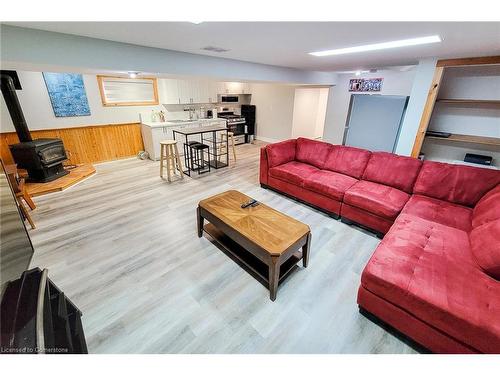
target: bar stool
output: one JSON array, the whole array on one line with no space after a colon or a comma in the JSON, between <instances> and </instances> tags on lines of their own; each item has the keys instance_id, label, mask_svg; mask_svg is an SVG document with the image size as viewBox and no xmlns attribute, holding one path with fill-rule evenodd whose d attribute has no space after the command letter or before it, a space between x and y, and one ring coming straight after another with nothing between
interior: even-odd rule
<instances>
[{"instance_id":1,"label":"bar stool","mask_svg":"<svg viewBox=\"0 0 500 375\"><path fill-rule=\"evenodd\" d=\"M207 172L210 172L211 167L210 162L209 146L205 144L198 142L194 142L189 146L190 150L194 151L194 158L192 152L190 152L190 156L191 160L190 162L192 171L196 170L199 174ZM205 161L205 150L207 150L208 157Z\"/></svg>"},{"instance_id":2,"label":"bar stool","mask_svg":"<svg viewBox=\"0 0 500 375\"><path fill-rule=\"evenodd\" d=\"M226 147L226 141L231 144L231 145L233 156L234 161L236 161L236 153L234 137L234 133L232 132L227 132L227 136L224 132L221 135L221 142L219 148L219 152L218 159L220 162L220 157L223 152L228 152L227 148Z\"/></svg>"},{"instance_id":3,"label":"bar stool","mask_svg":"<svg viewBox=\"0 0 500 375\"><path fill-rule=\"evenodd\" d=\"M196 144L200 144L200 142L196 141L189 141L183 144L184 154L184 160L185 164L184 164L188 172L193 169L192 166L192 162L194 159L192 146Z\"/></svg>"},{"instance_id":4,"label":"bar stool","mask_svg":"<svg viewBox=\"0 0 500 375\"><path fill-rule=\"evenodd\" d=\"M160 142L160 177L163 178L163 170L165 166L167 170L167 178L170 183L171 181L171 175L175 175L175 171L179 170L181 179L183 179L183 171L180 159L176 140L165 140ZM166 162L166 164L163 163Z\"/></svg>"}]
</instances>

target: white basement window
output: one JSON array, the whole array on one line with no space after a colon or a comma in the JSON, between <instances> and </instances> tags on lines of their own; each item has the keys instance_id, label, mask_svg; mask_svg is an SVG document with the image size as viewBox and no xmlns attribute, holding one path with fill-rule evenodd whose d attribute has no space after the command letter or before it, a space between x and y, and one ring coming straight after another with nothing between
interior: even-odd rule
<instances>
[{"instance_id":1,"label":"white basement window","mask_svg":"<svg viewBox=\"0 0 500 375\"><path fill-rule=\"evenodd\" d=\"M102 102L104 106L135 106L158 105L159 103L158 97L157 80L156 78L129 78L106 76L98 75L97 78Z\"/></svg>"}]
</instances>

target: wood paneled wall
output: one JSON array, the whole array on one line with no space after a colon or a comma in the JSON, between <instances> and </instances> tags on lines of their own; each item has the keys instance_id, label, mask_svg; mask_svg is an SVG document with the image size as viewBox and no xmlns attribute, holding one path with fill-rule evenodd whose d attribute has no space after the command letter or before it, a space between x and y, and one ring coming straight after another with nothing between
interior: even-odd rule
<instances>
[{"instance_id":1,"label":"wood paneled wall","mask_svg":"<svg viewBox=\"0 0 500 375\"><path fill-rule=\"evenodd\" d=\"M118 159L136 155L139 151L144 149L141 131L141 125L138 123L128 123L124 124L116 124L42 130L35 130L31 132L33 138L61 138L68 153L69 162L73 164L92 163ZM13 160L8 145L19 142L16 132L0 133L1 146L0 155L3 161L8 164L13 163Z\"/></svg>"}]
</instances>

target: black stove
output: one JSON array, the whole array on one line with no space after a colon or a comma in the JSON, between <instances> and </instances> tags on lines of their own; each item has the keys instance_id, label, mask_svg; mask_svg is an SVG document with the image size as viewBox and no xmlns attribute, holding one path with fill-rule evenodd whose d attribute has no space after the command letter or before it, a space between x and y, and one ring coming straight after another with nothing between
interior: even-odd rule
<instances>
[{"instance_id":1,"label":"black stove","mask_svg":"<svg viewBox=\"0 0 500 375\"><path fill-rule=\"evenodd\" d=\"M233 114L235 112L227 111L217 113L217 117L225 119L227 124L228 130L234 134L235 138L235 144L241 144L246 142L246 123L245 118L239 115Z\"/></svg>"},{"instance_id":2,"label":"black stove","mask_svg":"<svg viewBox=\"0 0 500 375\"><path fill-rule=\"evenodd\" d=\"M217 115L218 118L222 118L227 120L228 125L232 125L230 124L236 125L245 124L245 118L240 115L233 114L235 113L233 112L219 112Z\"/></svg>"},{"instance_id":3,"label":"black stove","mask_svg":"<svg viewBox=\"0 0 500 375\"><path fill-rule=\"evenodd\" d=\"M29 180L36 182L46 182L51 181L68 174L63 165L63 161L67 160L67 156L64 147L63 142L57 138L46 138L33 140L26 123L16 92L16 88L21 89L16 72L12 71L1 71L1 90L18 136L20 143L14 144L9 146L13 158L18 168L27 169Z\"/></svg>"}]
</instances>

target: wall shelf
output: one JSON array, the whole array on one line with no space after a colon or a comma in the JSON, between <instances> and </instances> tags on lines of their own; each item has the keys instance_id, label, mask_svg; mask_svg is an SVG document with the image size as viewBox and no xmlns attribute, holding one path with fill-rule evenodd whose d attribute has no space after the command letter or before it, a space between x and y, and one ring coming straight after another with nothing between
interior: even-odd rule
<instances>
[{"instance_id":1,"label":"wall shelf","mask_svg":"<svg viewBox=\"0 0 500 375\"><path fill-rule=\"evenodd\" d=\"M500 106L500 100L487 100L465 99L454 99L440 98L442 99L438 99L435 101L442 103L456 104L471 105L478 105L476 104L483 105L481 104Z\"/></svg>"},{"instance_id":2,"label":"wall shelf","mask_svg":"<svg viewBox=\"0 0 500 375\"><path fill-rule=\"evenodd\" d=\"M432 136L426 136L426 138L442 140L442 141L453 142L469 143L485 145L496 146L500 146L500 138L480 136L469 135L459 134L453 134L447 138Z\"/></svg>"}]
</instances>

